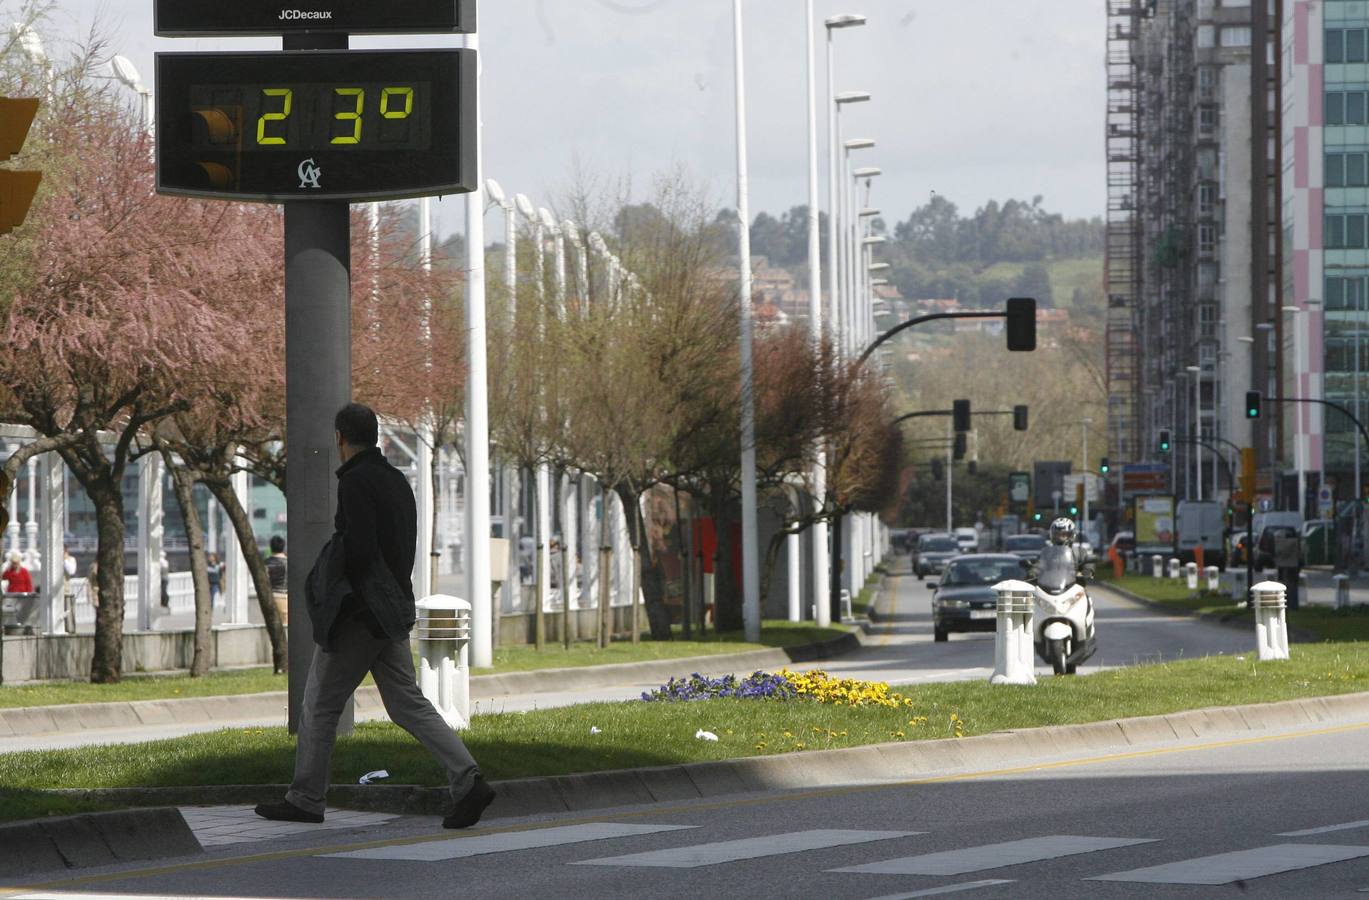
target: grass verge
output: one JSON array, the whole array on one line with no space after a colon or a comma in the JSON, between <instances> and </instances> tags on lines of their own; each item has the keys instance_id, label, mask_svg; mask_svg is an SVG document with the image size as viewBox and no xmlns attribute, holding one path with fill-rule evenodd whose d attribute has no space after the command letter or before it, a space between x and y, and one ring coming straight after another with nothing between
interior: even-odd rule
<instances>
[{"instance_id":1,"label":"grass verge","mask_svg":"<svg viewBox=\"0 0 1369 900\"><path fill-rule=\"evenodd\" d=\"M1215 615L1253 627L1253 613L1224 594L1190 591L1182 579L1157 579L1144 575L1126 574L1120 579L1107 578L1104 583L1118 586L1176 611L1199 615ZM1360 604L1341 609L1310 605L1287 611L1289 628L1315 636L1317 640L1335 642L1369 641L1369 606Z\"/></svg>"},{"instance_id":2,"label":"grass verge","mask_svg":"<svg viewBox=\"0 0 1369 900\"><path fill-rule=\"evenodd\" d=\"M560 643L550 644L541 652L523 644L496 649L493 668L474 670L474 674L531 671L541 669L663 660L804 645L841 637L849 630L838 625L823 630L810 624L768 620L763 623L760 643L746 643L741 632L711 633L687 642L679 637L670 641L615 642L602 651L590 643L573 643L568 651ZM118 684L92 684L81 682L61 682L0 687L0 708L233 695L287 690L286 677L261 668L214 672L200 679L181 675L127 677Z\"/></svg>"},{"instance_id":3,"label":"grass verge","mask_svg":"<svg viewBox=\"0 0 1369 900\"><path fill-rule=\"evenodd\" d=\"M1253 657L1217 657L1120 669L1083 677L1046 678L1034 687L993 686L983 681L920 685L906 690L912 705L900 708L830 706L808 701L713 700L689 703L614 703L478 716L464 737L489 777L496 779L651 766L990 733L1001 730L1087 722L1208 707L1255 703L1369 690L1369 644L1298 645L1291 661L1260 663ZM294 743L282 728L223 731L137 745L137 753L122 745L0 755L0 819L33 814L34 804L11 804L11 796L56 787L113 787L285 783L292 772ZM388 768L392 784L441 784L441 773L424 750L402 731L386 723L368 723L338 742L333 761L333 781L350 784L370 769ZM698 728L714 732L718 743L695 739Z\"/></svg>"}]
</instances>

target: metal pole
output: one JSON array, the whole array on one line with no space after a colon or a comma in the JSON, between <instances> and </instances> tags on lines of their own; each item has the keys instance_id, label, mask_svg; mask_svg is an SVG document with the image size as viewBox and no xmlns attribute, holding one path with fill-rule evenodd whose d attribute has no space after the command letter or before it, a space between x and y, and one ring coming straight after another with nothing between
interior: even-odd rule
<instances>
[{"instance_id":1,"label":"metal pole","mask_svg":"<svg viewBox=\"0 0 1369 900\"><path fill-rule=\"evenodd\" d=\"M818 169L814 1L806 0L807 55L808 150L808 222L809 302L810 331L816 348L820 348L824 329L821 287L821 260ZM812 526L812 578L815 616L818 626L825 627L830 624L830 604L821 603L822 586L826 583L829 563L827 523L819 520ZM820 508L826 500L826 457L824 445L820 440L815 450L812 478L813 503ZM829 90L831 76L829 51Z\"/></svg>"},{"instance_id":2,"label":"metal pole","mask_svg":"<svg viewBox=\"0 0 1369 900\"><path fill-rule=\"evenodd\" d=\"M520 486L516 496L521 497L521 468L507 463L503 468L501 505L503 510L502 535L508 543L509 571L501 587L501 611L521 609L522 591L521 573L519 568L521 531L515 530L515 485ZM505 217L504 280L507 296L506 339L511 345L515 338L517 298L517 211L513 200L507 197L501 204ZM492 622L499 618L492 613Z\"/></svg>"},{"instance_id":3,"label":"metal pole","mask_svg":"<svg viewBox=\"0 0 1369 900\"><path fill-rule=\"evenodd\" d=\"M839 201L838 184L839 108L834 89L833 29L826 28L826 43L828 102L828 207L829 213L827 227L828 237L827 260L828 286L828 318L826 328L835 344L838 339L839 312L838 259L838 207Z\"/></svg>"},{"instance_id":4,"label":"metal pole","mask_svg":"<svg viewBox=\"0 0 1369 900\"><path fill-rule=\"evenodd\" d=\"M1082 520L1081 537L1088 539L1087 530L1090 519L1089 508L1088 474L1090 470L1088 448L1088 432L1092 420L1084 417L1082 424L1083 480Z\"/></svg>"},{"instance_id":5,"label":"metal pole","mask_svg":"<svg viewBox=\"0 0 1369 900\"><path fill-rule=\"evenodd\" d=\"M477 58L476 109L476 168L475 189L465 196L465 225L467 264L465 306L468 374L466 421L466 488L464 549L467 557L465 569L467 598L472 604L472 630L469 663L474 669L493 665L490 565L490 493L488 408L483 208L484 202L479 80L482 65ZM465 40L466 48L478 52L479 36L470 33Z\"/></svg>"},{"instance_id":6,"label":"metal pole","mask_svg":"<svg viewBox=\"0 0 1369 900\"><path fill-rule=\"evenodd\" d=\"M435 592L437 551L434 538L435 508L432 472L435 439L430 415L426 412L416 434L416 503L418 511L418 531L414 588L416 596L425 597ZM432 271L432 238L431 197L422 197L419 201L419 244L420 264L425 273ZM426 291L420 313L420 336L426 369L431 367L431 302Z\"/></svg>"},{"instance_id":7,"label":"metal pole","mask_svg":"<svg viewBox=\"0 0 1369 900\"><path fill-rule=\"evenodd\" d=\"M742 7L741 0L734 0L734 40L736 104L738 221L741 324L741 379L742 510L743 606L744 633L747 641L756 642L760 639L760 607L758 562L756 460L753 386L752 381L752 319L748 189Z\"/></svg>"},{"instance_id":8,"label":"metal pole","mask_svg":"<svg viewBox=\"0 0 1369 900\"><path fill-rule=\"evenodd\" d=\"M954 460L953 456L954 440L953 423L948 421L947 426L948 440L946 452L946 532L953 533L952 497L953 467Z\"/></svg>"},{"instance_id":9,"label":"metal pole","mask_svg":"<svg viewBox=\"0 0 1369 900\"><path fill-rule=\"evenodd\" d=\"M1202 378L1201 367L1193 373L1194 383L1194 399L1195 435L1202 438L1201 396L1201 382ZM1200 445L1195 445L1195 478L1196 500L1202 501L1203 497L1202 464L1202 450Z\"/></svg>"}]
</instances>

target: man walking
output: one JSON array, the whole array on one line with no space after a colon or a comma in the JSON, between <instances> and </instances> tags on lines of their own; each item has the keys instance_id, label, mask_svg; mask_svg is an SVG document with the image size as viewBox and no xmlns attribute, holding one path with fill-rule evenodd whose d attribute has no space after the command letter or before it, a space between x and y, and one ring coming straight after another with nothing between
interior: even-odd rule
<instances>
[{"instance_id":1,"label":"man walking","mask_svg":"<svg viewBox=\"0 0 1369 900\"><path fill-rule=\"evenodd\" d=\"M372 674L390 719L419 740L446 770L453 804L442 822L446 828L474 826L496 794L484 781L468 749L417 688L408 636L416 614L411 579L417 536L416 503L405 476L387 462L378 446L378 421L370 407L352 402L337 413L334 426L342 464L338 470L338 502L334 536L315 565L308 582L308 603L317 647L310 670L300 718L294 778L283 802L256 806L256 813L266 819L322 823L338 719L347 701L368 671Z\"/></svg>"}]
</instances>

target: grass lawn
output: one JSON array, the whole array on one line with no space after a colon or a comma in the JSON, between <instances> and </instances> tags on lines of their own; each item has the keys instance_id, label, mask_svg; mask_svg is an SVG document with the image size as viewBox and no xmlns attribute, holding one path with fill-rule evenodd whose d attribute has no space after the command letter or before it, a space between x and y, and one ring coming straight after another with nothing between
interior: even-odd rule
<instances>
[{"instance_id":1,"label":"grass lawn","mask_svg":"<svg viewBox=\"0 0 1369 900\"><path fill-rule=\"evenodd\" d=\"M532 646L520 645L496 649L494 668L474 670L474 674L483 674L703 656L809 644L842 636L848 629L838 625L824 630L810 624L766 620L763 625L760 643L746 643L741 632L721 634L710 632L700 640L644 641L636 645L624 640L601 651L591 643L577 643L567 650L559 643L549 644L540 654ZM180 675L156 676L128 676L119 684L105 685L71 682L0 686L0 708L231 695L287 690L286 676L274 674L267 668L214 672L202 679Z\"/></svg>"},{"instance_id":2,"label":"grass lawn","mask_svg":"<svg viewBox=\"0 0 1369 900\"><path fill-rule=\"evenodd\" d=\"M1214 706L1262 702L1369 690L1369 644L1298 645L1290 661L1260 663L1251 654L1132 667L1084 677L1045 678L1035 687L993 686L984 681L929 684L908 688L909 708L839 707L809 701L715 700L686 703L614 703L478 716L464 737L489 777L496 779L658 765L988 733L1001 730L1104 720ZM283 729L228 730L139 745L134 753L126 745L0 754L0 819L34 815L33 791L49 788L286 783L292 768L293 742ZM441 784L441 774L420 745L388 723L367 723L337 744L332 777L338 783L351 783L368 770L388 768L392 784ZM710 730L721 738L717 743L695 739L696 729Z\"/></svg>"},{"instance_id":3,"label":"grass lawn","mask_svg":"<svg viewBox=\"0 0 1369 900\"><path fill-rule=\"evenodd\" d=\"M1253 627L1253 613L1225 594L1211 594L1204 591L1194 592L1189 590L1184 579L1156 579L1146 575L1126 574L1119 580L1106 578L1104 584L1114 584L1175 610L1195 614L1214 614L1232 617ZM1357 605L1339 610L1324 606L1305 606L1287 612L1289 626L1316 636L1319 640L1336 642L1369 641L1369 605Z\"/></svg>"}]
</instances>

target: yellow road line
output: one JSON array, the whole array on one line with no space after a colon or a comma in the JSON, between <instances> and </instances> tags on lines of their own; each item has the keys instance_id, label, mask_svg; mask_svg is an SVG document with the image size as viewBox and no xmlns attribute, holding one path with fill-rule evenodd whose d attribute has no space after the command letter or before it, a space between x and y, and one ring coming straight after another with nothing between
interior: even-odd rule
<instances>
[{"instance_id":1,"label":"yellow road line","mask_svg":"<svg viewBox=\"0 0 1369 900\"><path fill-rule=\"evenodd\" d=\"M890 580L893 584L891 598L891 604L892 608L889 613L889 622L884 631L877 645L882 647L886 645L893 634L896 622L896 617L898 606L898 586L901 581L903 576L898 576Z\"/></svg>"},{"instance_id":2,"label":"yellow road line","mask_svg":"<svg viewBox=\"0 0 1369 900\"><path fill-rule=\"evenodd\" d=\"M230 858L164 865L145 869L89 875L23 886L0 887L0 896L66 888L112 881L120 881L359 850L433 842L485 835L531 831L560 826L656 817L850 795L893 788L976 780L1186 753L1255 745L1277 741L1339 734L1369 729L1369 721L1318 729L1173 747L1164 747L964 773L925 777L900 781L778 793L769 795L703 803L689 802L609 815L594 815L498 828L467 830L460 833L439 833L355 843L277 851Z\"/></svg>"}]
</instances>

